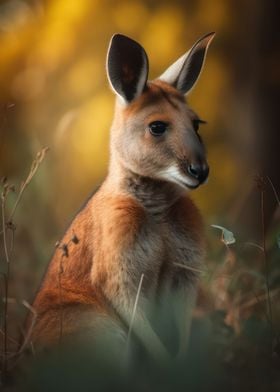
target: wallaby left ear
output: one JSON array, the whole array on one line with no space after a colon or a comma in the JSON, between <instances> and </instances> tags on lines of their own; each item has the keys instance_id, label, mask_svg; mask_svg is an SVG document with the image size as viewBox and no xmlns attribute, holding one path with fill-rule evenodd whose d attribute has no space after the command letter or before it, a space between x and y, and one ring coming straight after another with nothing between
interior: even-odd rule
<instances>
[{"instance_id":1,"label":"wallaby left ear","mask_svg":"<svg viewBox=\"0 0 280 392\"><path fill-rule=\"evenodd\" d=\"M202 69L207 51L210 44L216 33L212 32L200 38L192 47L188 52L181 57L166 70L159 78L161 80L166 82L170 84L177 89L183 94L188 94L195 84L198 79Z\"/></svg>"},{"instance_id":2,"label":"wallaby left ear","mask_svg":"<svg viewBox=\"0 0 280 392\"><path fill-rule=\"evenodd\" d=\"M114 92L127 104L142 94L146 85L148 74L148 59L145 51L139 43L121 34L115 34L111 40L107 56L107 75L111 86Z\"/></svg>"}]
</instances>

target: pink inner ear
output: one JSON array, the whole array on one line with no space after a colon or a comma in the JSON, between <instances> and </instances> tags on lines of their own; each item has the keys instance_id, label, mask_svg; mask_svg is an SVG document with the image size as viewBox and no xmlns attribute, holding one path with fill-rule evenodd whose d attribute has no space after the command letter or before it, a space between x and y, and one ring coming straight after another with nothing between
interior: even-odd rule
<instances>
[{"instance_id":1,"label":"pink inner ear","mask_svg":"<svg viewBox=\"0 0 280 392\"><path fill-rule=\"evenodd\" d=\"M122 67L122 78L125 83L130 83L134 81L135 79L135 75L132 70L128 65L124 64Z\"/></svg>"}]
</instances>

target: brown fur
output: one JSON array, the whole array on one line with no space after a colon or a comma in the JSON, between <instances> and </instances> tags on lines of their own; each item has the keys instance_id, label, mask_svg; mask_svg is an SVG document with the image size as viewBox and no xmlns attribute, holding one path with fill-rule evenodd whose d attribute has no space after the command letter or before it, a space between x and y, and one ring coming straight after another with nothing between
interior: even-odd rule
<instances>
[{"instance_id":1,"label":"brown fur","mask_svg":"<svg viewBox=\"0 0 280 392\"><path fill-rule=\"evenodd\" d=\"M196 155L205 160L205 152L191 126L195 114L186 104L184 98L176 89L161 81L149 82L144 92L128 106L117 104L111 135L111 156L109 174L100 188L74 220L56 250L34 302L33 306L37 313L37 320L32 332L32 340L34 344L46 345L57 342L64 336L90 329L94 332L97 319L111 320L126 332L130 322L137 291L142 273L144 278L134 327L134 331L147 350L156 356L165 353L154 327L149 320L149 310L163 298L172 301L172 294L178 295L175 305L182 302L179 314L184 314L185 301L190 296L198 275L195 271L202 261L204 252L204 241L202 220L198 211L186 193L184 188L161 174L171 165L178 167L181 175L185 175L183 162L190 162ZM170 132L163 138L155 138L148 132L148 123L158 120L170 123ZM184 335L186 329L184 325L177 330ZM174 263L187 266L182 268ZM31 326L31 316L28 322Z\"/></svg>"}]
</instances>

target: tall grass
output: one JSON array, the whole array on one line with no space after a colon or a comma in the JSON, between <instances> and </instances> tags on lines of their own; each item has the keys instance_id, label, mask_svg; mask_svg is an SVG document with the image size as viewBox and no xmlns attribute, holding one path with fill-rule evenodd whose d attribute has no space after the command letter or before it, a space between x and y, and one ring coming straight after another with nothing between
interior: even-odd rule
<instances>
[{"instance_id":1,"label":"tall grass","mask_svg":"<svg viewBox=\"0 0 280 392\"><path fill-rule=\"evenodd\" d=\"M22 353L23 349L28 343L28 334L25 338L24 343L20 351L18 344L14 348L15 352L8 352L8 341L11 340L15 343L9 336L8 321L12 322L9 318L9 302L14 300L9 296L10 292L9 288L10 282L10 267L12 262L12 258L14 243L14 237L16 228L16 224L14 218L25 191L43 161L48 150L48 148L44 148L39 151L33 161L29 172L25 180L22 182L13 206L10 213L7 213L6 208L6 203L10 193L11 192L15 193L16 189L15 185L9 183L6 177L2 178L1 207L1 215L2 229L0 233L2 236L2 244L4 251L4 256L6 264L6 271L2 273L4 288L4 294L1 299L4 304L2 319L4 320L3 327L3 345L1 365L1 383L4 384L9 368L10 361L12 366L15 359L18 355ZM24 306L35 315L35 312L27 301L23 299L20 304ZM5 218L7 214L9 218Z\"/></svg>"},{"instance_id":2,"label":"tall grass","mask_svg":"<svg viewBox=\"0 0 280 392\"><path fill-rule=\"evenodd\" d=\"M86 390L162 390L224 390L230 386L232 390L245 391L252 387L255 391L280 390L280 267L279 227L274 228L271 232L265 232L265 185L269 184L280 208L278 193L269 178L258 177L256 190L260 195L260 210L262 237L261 243L243 242L239 239L238 233L233 233L219 224L219 216L213 227L208 226L208 254L205 267L201 272L201 279L198 300L193 316L193 324L187 357L180 363L170 363L168 367L159 369L152 363L146 364L147 358L135 356L127 374L120 369L118 361L110 361L111 346L105 343L93 348L88 340L77 343L73 342L68 346L31 361L28 367L28 379L24 390L75 390L82 388ZM1 262L4 267L2 274L1 307L1 380L2 386L7 385L10 376L14 385L21 385L22 379L18 374L25 366L26 355L31 352L36 355L30 339L32 328L36 320L36 312L25 298L16 301L10 288L12 278L10 268L14 261L13 251L16 226L16 212L20 212L20 206L23 196L45 157L48 149L42 149L32 163L29 173L16 193L16 187L6 179L2 179L1 204ZM10 332L13 327L14 320L9 307L10 303L16 303L20 307L24 307L34 316L29 331L23 331L23 318L21 330L16 339ZM61 266L60 273L63 274L63 261L67 255L69 244L56 243L61 250ZM12 192L16 194L15 201L8 212L7 201ZM127 346L133 337L133 316ZM71 241L75 244L78 240L73 233ZM63 317L61 313L61 336L63 333ZM139 293L142 288L139 282ZM18 282L12 282L14 287ZM95 388L90 389L94 383Z\"/></svg>"}]
</instances>

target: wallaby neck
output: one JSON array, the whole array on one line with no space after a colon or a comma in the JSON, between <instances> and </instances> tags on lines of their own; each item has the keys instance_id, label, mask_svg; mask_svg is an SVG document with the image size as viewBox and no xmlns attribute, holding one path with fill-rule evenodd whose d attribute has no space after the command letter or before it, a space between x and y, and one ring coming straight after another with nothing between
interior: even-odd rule
<instances>
[{"instance_id":1,"label":"wallaby neck","mask_svg":"<svg viewBox=\"0 0 280 392\"><path fill-rule=\"evenodd\" d=\"M163 180L159 180L138 174L125 167L123 163L114 160L114 163L110 165L110 169L105 183L107 189L114 193L126 194L134 197L150 214L157 216L165 215L167 213L171 206L175 204L185 191L176 185Z\"/></svg>"}]
</instances>

